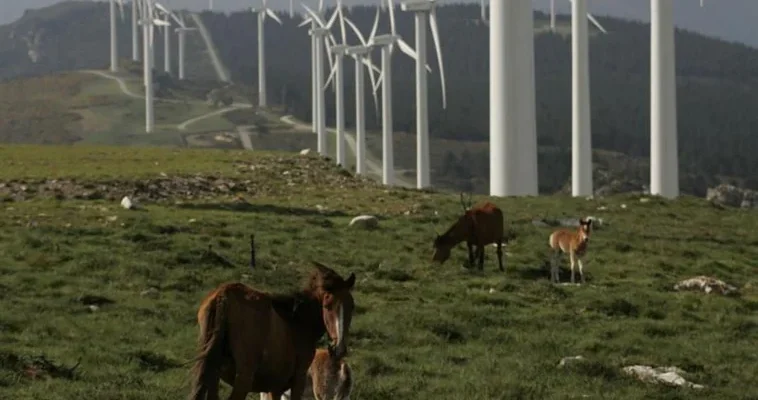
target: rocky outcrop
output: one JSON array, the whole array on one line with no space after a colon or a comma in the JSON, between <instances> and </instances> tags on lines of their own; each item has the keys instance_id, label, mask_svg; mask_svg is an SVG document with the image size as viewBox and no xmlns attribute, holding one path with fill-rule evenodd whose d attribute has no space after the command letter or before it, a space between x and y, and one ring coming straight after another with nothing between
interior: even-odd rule
<instances>
[{"instance_id":1,"label":"rocky outcrop","mask_svg":"<svg viewBox=\"0 0 758 400\"><path fill-rule=\"evenodd\" d=\"M707 200L719 205L733 207L738 207L746 209L758 208L758 191L738 187L728 184L721 184L721 185L708 189L706 195Z\"/></svg>"}]
</instances>

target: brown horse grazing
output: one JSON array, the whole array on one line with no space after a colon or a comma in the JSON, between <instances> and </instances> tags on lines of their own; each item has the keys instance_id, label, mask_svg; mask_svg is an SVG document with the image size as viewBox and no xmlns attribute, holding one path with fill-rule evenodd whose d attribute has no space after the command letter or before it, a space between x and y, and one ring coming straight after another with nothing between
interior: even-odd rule
<instances>
[{"instance_id":1,"label":"brown horse grazing","mask_svg":"<svg viewBox=\"0 0 758 400\"><path fill-rule=\"evenodd\" d=\"M327 332L332 341L328 351L340 359L347 354L347 342L354 304L351 292L355 282L354 273L345 280L331 269L316 262L315 267L302 291L287 295L274 295L262 292L240 283L222 284L206 296L198 310L199 334L199 353L192 371L192 389L189 400L219 400L218 389L220 379L233 387L229 400L244 400L248 392L267 392L271 399L279 399L285 391L291 390L292 400L301 400L306 382L307 372L315 353L318 340Z\"/></svg>"},{"instance_id":2,"label":"brown horse grazing","mask_svg":"<svg viewBox=\"0 0 758 400\"><path fill-rule=\"evenodd\" d=\"M465 212L445 233L437 235L434 242L433 262L444 263L450 256L451 248L466 240L469 256L469 265L473 265L475 257L473 246L477 246L476 253L478 257L478 266L481 271L483 267L485 245L496 243L499 269L504 272L502 248L504 237L504 218L501 209L492 203L487 202L472 208L464 203L461 192L461 203Z\"/></svg>"},{"instance_id":3,"label":"brown horse grazing","mask_svg":"<svg viewBox=\"0 0 758 400\"><path fill-rule=\"evenodd\" d=\"M353 385L353 381L351 368L344 358L337 358L324 349L318 349L308 371L308 375L311 379L313 394L315 400L349 400ZM289 400L291 395L287 391L279 400ZM269 400L267 395L261 393L260 400Z\"/></svg>"}]
</instances>

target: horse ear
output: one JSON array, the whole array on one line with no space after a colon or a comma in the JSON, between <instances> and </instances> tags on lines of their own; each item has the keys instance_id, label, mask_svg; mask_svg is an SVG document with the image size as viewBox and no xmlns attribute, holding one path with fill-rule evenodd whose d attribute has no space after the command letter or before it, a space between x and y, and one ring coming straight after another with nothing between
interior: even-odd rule
<instances>
[{"instance_id":1,"label":"horse ear","mask_svg":"<svg viewBox=\"0 0 758 400\"><path fill-rule=\"evenodd\" d=\"M348 289L352 289L355 283L355 274L353 273L352 272L345 282L347 290Z\"/></svg>"}]
</instances>

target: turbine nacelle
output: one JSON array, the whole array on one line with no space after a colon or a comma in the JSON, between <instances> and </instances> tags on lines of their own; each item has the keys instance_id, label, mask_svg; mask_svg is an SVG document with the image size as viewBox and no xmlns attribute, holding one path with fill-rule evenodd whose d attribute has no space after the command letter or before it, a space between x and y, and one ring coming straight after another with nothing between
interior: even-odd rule
<instances>
[{"instance_id":1,"label":"turbine nacelle","mask_svg":"<svg viewBox=\"0 0 758 400\"><path fill-rule=\"evenodd\" d=\"M383 35L376 36L369 41L369 46L374 47L378 47L389 46L396 43L399 39L399 36L387 34Z\"/></svg>"},{"instance_id":2,"label":"turbine nacelle","mask_svg":"<svg viewBox=\"0 0 758 400\"><path fill-rule=\"evenodd\" d=\"M432 10L436 5L436 0L408 0L401 3L401 10L411 12L427 12Z\"/></svg>"}]
</instances>

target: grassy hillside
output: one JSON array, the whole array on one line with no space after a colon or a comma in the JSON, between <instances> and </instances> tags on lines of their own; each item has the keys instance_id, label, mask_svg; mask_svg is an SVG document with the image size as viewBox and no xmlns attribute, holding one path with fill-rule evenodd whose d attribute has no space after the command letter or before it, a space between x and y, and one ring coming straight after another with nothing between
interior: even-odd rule
<instances>
[{"instance_id":1,"label":"grassy hillside","mask_svg":"<svg viewBox=\"0 0 758 400\"><path fill-rule=\"evenodd\" d=\"M465 251L460 245L447 265L429 266L435 225L442 230L460 211L457 194L389 189L355 178L318 158L276 153L217 150L175 150L139 148L3 146L0 150L0 193L4 206L0 221L0 344L0 398L53 400L76 398L175 399L186 395L188 367L179 365L194 355L196 309L202 296L222 281L240 281L269 291L291 289L307 271L312 258L334 266L341 274L356 273L356 313L351 329L350 362L356 375L355 399L605 398L609 399L694 398L738 399L758 397L755 384L758 297L753 262L757 255L756 213L716 208L699 199L685 197L675 202L626 196L588 200L554 196L518 199L491 199L504 209L514 239L508 244L506 273L496 272L491 247L483 274L462 269ZM593 235L586 261L587 286L549 285L543 265L550 229L533 226L532 219L586 216L602 217L604 224ZM675 365L691 373L687 378L707 386L702 392L640 383L619 373L619 367L634 364ZM740 297L672 292L674 282L699 274L712 274L740 287ZM351 217L366 213L379 216L380 228L371 232L347 228ZM257 234L259 268L248 269L248 235ZM120 197L129 194L141 201L146 211L126 211L117 206ZM562 357L583 355L587 361L566 369L555 368ZM209 246L233 265L206 254ZM81 360L74 373L56 372L54 366L69 369Z\"/></svg>"}]
</instances>

